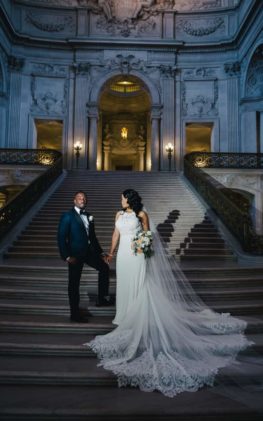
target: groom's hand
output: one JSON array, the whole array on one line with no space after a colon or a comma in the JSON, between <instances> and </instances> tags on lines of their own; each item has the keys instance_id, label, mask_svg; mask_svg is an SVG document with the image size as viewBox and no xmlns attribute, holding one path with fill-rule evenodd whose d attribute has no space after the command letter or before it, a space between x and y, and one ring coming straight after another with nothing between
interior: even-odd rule
<instances>
[{"instance_id":1,"label":"groom's hand","mask_svg":"<svg viewBox=\"0 0 263 421\"><path fill-rule=\"evenodd\" d=\"M66 260L69 264L76 264L77 263L77 259L74 257L69 256Z\"/></svg>"}]
</instances>

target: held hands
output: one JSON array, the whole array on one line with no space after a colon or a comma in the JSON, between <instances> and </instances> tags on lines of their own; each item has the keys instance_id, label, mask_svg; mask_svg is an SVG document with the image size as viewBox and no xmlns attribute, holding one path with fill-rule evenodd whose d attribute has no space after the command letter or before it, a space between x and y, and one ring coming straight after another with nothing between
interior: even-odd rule
<instances>
[{"instance_id":1,"label":"held hands","mask_svg":"<svg viewBox=\"0 0 263 421\"><path fill-rule=\"evenodd\" d=\"M113 256L114 255L108 253L107 255L106 253L103 257L103 260L109 265L111 263Z\"/></svg>"}]
</instances>

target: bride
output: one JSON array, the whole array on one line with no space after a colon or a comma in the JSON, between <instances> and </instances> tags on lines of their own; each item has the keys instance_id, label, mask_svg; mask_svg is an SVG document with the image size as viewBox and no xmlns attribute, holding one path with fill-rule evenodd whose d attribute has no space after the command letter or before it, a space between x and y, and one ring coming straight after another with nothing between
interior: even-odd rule
<instances>
[{"instance_id":1,"label":"bride","mask_svg":"<svg viewBox=\"0 0 263 421\"><path fill-rule=\"evenodd\" d=\"M170 398L183 391L196 391L204 385L213 385L215 377L219 369L228 365L234 360L239 352L253 343L246 339L243 333L246 327L246 322L226 314L218 314L208 308L196 294L175 261L167 256L157 232L153 232L153 256L146 259L142 250L134 253L133 240L138 231L149 231L149 218L143 207L140 196L136 191L129 189L122 193L122 210L116 214L115 228L112 238L112 243L108 258L110 262L119 242L116 265L117 284L116 313L113 323L118 326L111 332L105 335L96 336L94 340L86 344L95 351L101 360L100 365L117 375L119 386L136 386L145 391L158 390Z\"/></svg>"}]
</instances>

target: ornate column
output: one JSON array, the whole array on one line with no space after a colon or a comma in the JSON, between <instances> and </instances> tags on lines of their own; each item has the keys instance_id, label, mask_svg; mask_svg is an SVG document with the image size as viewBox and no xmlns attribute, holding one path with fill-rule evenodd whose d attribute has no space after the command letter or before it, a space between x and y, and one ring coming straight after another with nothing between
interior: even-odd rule
<instances>
[{"instance_id":1,"label":"ornate column","mask_svg":"<svg viewBox=\"0 0 263 421\"><path fill-rule=\"evenodd\" d=\"M166 66L162 65L160 69L162 76L162 82L163 98L165 98L163 107L162 126L162 142L160 150L160 170L168 170L169 166L169 163L165 149L165 146L169 143L171 143L175 152L175 119L174 113L175 103L175 82L174 84L175 67L171 66ZM171 158L171 169L174 170L175 168L175 162L174 158L175 154L173 151Z\"/></svg>"},{"instance_id":2,"label":"ornate column","mask_svg":"<svg viewBox=\"0 0 263 421\"><path fill-rule=\"evenodd\" d=\"M99 117L97 103L88 103L88 110L89 128L89 132L88 153L88 169L92 170L96 170L97 168L97 148L98 126L98 115Z\"/></svg>"},{"instance_id":3,"label":"ornate column","mask_svg":"<svg viewBox=\"0 0 263 421\"><path fill-rule=\"evenodd\" d=\"M228 127L228 152L238 152L240 147L239 146L239 135L240 131L239 126L239 114L238 110L239 104L238 97L239 99L239 91L238 87L239 83L238 79L240 74L240 62L233 62L231 63L226 63L224 67L225 72L228 76L227 85L227 105Z\"/></svg>"},{"instance_id":4,"label":"ornate column","mask_svg":"<svg viewBox=\"0 0 263 421\"><path fill-rule=\"evenodd\" d=\"M88 135L88 121L86 111L86 107L87 93L89 90L90 77L89 72L90 67L89 63L74 63L71 70L70 79L69 117L69 133L73 134L69 136L68 143L68 148L69 164L71 159L73 169L76 165L74 146L77 142L81 143L82 147L79 159L79 168L87 168Z\"/></svg>"},{"instance_id":5,"label":"ornate column","mask_svg":"<svg viewBox=\"0 0 263 421\"><path fill-rule=\"evenodd\" d=\"M180 172L183 168L183 164L184 148L182 136L182 131L181 108L182 104L181 97L181 70L177 68L175 75L175 111L174 109L175 115L175 161L176 170Z\"/></svg>"},{"instance_id":6,"label":"ornate column","mask_svg":"<svg viewBox=\"0 0 263 421\"><path fill-rule=\"evenodd\" d=\"M19 147L20 123L21 96L22 78L21 70L22 70L24 64L24 60L13 56L10 56L8 59L9 68L11 73L10 80L10 93L9 122L8 137L9 135L8 143L7 147L15 148Z\"/></svg>"},{"instance_id":7,"label":"ornate column","mask_svg":"<svg viewBox=\"0 0 263 421\"><path fill-rule=\"evenodd\" d=\"M161 110L161 106L157 105L152 107L151 114L151 170L156 171L160 170L160 128Z\"/></svg>"}]
</instances>

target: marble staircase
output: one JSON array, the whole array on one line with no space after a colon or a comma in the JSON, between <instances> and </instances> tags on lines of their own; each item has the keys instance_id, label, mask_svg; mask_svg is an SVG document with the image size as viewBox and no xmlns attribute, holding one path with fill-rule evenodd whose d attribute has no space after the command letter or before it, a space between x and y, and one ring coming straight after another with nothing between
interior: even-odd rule
<instances>
[{"instance_id":1,"label":"marble staircase","mask_svg":"<svg viewBox=\"0 0 263 421\"><path fill-rule=\"evenodd\" d=\"M148 394L135 389L118 389L116 380L112 374L97 366L98 362L93 352L82 346L95 335L107 333L112 329L111 321L114 315L114 307L95 307L94 302L97 292L97 272L87 266L84 270L81 283L81 306L89 309L90 316L87 324L70 323L67 296L67 267L59 258L56 243L57 226L61 213L71 207L74 192L79 189L86 191L89 198L88 208L94 216L97 234L104 249L108 251L114 222L114 214L119 207L121 191L129 187L139 191L150 214L165 242L168 253L176 255L193 287L208 305L219 311L230 312L248 321L247 336L256 343L254 347L260 357L263 351L263 268L239 268L233 252L207 217L204 208L180 176L172 173L101 173L81 171L72 171L5 254L5 258L0 268L0 393L2 398L0 404L0 419L7 420L136 420L214 420L237 421L261 419L259 415L242 404L212 393L210 389L203 389L196 393L185 393L170 400L156 392ZM115 294L115 267L112 263L110 293ZM193 244L193 253L186 254L189 244ZM218 253L219 248L226 251L224 255ZM204 257L209 261L209 265L205 265ZM209 243L211 237L215 248ZM251 349L245 353L250 356Z\"/></svg>"}]
</instances>

